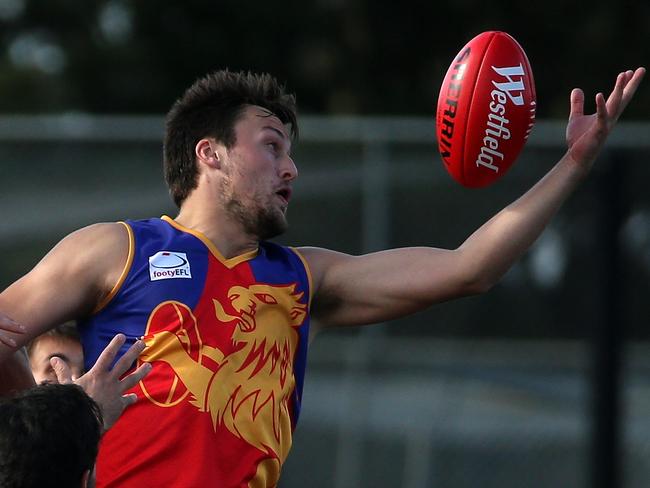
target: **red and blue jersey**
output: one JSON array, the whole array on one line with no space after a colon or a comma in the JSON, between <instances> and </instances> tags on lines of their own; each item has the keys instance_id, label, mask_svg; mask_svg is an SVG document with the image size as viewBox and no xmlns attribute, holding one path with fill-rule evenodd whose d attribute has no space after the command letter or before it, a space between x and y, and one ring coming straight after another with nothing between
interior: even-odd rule
<instances>
[{"instance_id":1,"label":"red and blue jersey","mask_svg":"<svg viewBox=\"0 0 650 488\"><path fill-rule=\"evenodd\" d=\"M132 487L153 486L178 487L274 487L291 445L292 433L299 416L309 334L310 276L306 263L297 250L262 241L257 250L226 260L206 237L167 218L126 222L130 245L128 262L114 290L91 318L79 324L88 369L117 332L125 333L128 339L124 349L143 336L147 345L137 363L150 362L154 368L134 389L139 401L129 407L102 439L97 465L97 487Z\"/></svg>"}]
</instances>

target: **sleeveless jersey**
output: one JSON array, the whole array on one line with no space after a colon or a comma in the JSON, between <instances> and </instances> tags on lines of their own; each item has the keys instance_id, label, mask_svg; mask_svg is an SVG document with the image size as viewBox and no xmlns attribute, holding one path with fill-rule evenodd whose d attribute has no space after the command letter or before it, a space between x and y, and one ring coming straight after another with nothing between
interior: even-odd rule
<instances>
[{"instance_id":1,"label":"sleeveless jersey","mask_svg":"<svg viewBox=\"0 0 650 488\"><path fill-rule=\"evenodd\" d=\"M310 293L310 275L306 263L296 250L263 241L256 251L226 260L203 234L184 228L169 217L125 222L130 241L129 260L116 287L94 315L80 325L87 369L93 365L99 354L118 331L129 338L122 352L143 335L147 346L136 363L150 362L154 368L133 390L139 398L102 438L97 465L97 487L275 487L292 441L292 432L299 415L308 341Z\"/></svg>"}]
</instances>

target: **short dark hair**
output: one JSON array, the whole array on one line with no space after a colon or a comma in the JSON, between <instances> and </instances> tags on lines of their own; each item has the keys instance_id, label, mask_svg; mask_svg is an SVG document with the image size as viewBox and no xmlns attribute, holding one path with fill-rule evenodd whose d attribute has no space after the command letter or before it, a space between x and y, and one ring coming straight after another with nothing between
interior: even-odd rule
<instances>
[{"instance_id":1,"label":"short dark hair","mask_svg":"<svg viewBox=\"0 0 650 488\"><path fill-rule=\"evenodd\" d=\"M172 198L179 207L192 190L196 188L198 171L196 167L194 149L199 140L205 137L212 137L230 149L236 142L234 126L247 106L256 105L268 110L280 119L281 123L291 125L291 138L297 138L298 130L295 99L294 95L285 93L285 89L275 78L268 74L256 74L248 72L232 72L228 70L220 70L209 74L199 79L174 103L167 116L163 151L164 155L164 175Z\"/></svg>"},{"instance_id":2,"label":"short dark hair","mask_svg":"<svg viewBox=\"0 0 650 488\"><path fill-rule=\"evenodd\" d=\"M84 473L92 469L96 459L103 421L99 406L77 385L44 384L24 391L14 397L0 402L0 488L14 488L79 487Z\"/></svg>"}]
</instances>

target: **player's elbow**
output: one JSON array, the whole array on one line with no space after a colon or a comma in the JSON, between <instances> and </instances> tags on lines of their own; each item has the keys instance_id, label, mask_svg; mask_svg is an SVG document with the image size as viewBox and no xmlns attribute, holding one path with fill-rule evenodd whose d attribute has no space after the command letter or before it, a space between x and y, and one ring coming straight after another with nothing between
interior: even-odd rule
<instances>
[{"instance_id":1,"label":"player's elbow","mask_svg":"<svg viewBox=\"0 0 650 488\"><path fill-rule=\"evenodd\" d=\"M454 254L456 258L454 267L456 271L455 276L459 295L468 296L482 294L487 292L499 282L506 270L496 263L470 252L462 246L455 250Z\"/></svg>"},{"instance_id":2,"label":"player's elbow","mask_svg":"<svg viewBox=\"0 0 650 488\"><path fill-rule=\"evenodd\" d=\"M498 281L497 280L483 279L479 278L467 283L466 288L466 295L470 296L473 295L479 295L487 292L493 288Z\"/></svg>"},{"instance_id":3,"label":"player's elbow","mask_svg":"<svg viewBox=\"0 0 650 488\"><path fill-rule=\"evenodd\" d=\"M479 269L470 269L461 274L458 287L460 291L459 295L466 296L479 295L487 292L499 282L500 277L488 272L484 269L477 268Z\"/></svg>"}]
</instances>

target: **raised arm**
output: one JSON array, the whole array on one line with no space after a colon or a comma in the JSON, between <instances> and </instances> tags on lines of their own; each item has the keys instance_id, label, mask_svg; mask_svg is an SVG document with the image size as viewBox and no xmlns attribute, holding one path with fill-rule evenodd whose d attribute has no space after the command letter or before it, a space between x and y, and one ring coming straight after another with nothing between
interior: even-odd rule
<instances>
[{"instance_id":1,"label":"raised arm","mask_svg":"<svg viewBox=\"0 0 650 488\"><path fill-rule=\"evenodd\" d=\"M0 307L4 320L0 327L0 360L0 395L15 389L20 389L34 382L26 365L20 348L36 336L63 322L89 314L110 292L119 279L129 253L129 240L126 228L121 224L96 224L73 233L65 238L47 254L35 268L0 294ZM21 325L25 331L18 330ZM14 322L8 322L9 316Z\"/></svg>"},{"instance_id":2,"label":"raised arm","mask_svg":"<svg viewBox=\"0 0 650 488\"><path fill-rule=\"evenodd\" d=\"M588 173L615 123L633 96L645 73L645 68L619 73L614 88L607 100L601 93L596 95L596 113L588 116L583 113L584 97L581 90L576 89L571 92L571 109L567 130L568 151L544 178L516 201L501 211L476 231L458 249L413 248L397 249L360 256L352 256L316 248L301 248L302 252L311 267L314 285L313 316L322 326L356 325L379 322L403 316L423 309L434 303L462 296L484 292L496 283L510 267L532 244L565 200Z\"/></svg>"}]
</instances>

